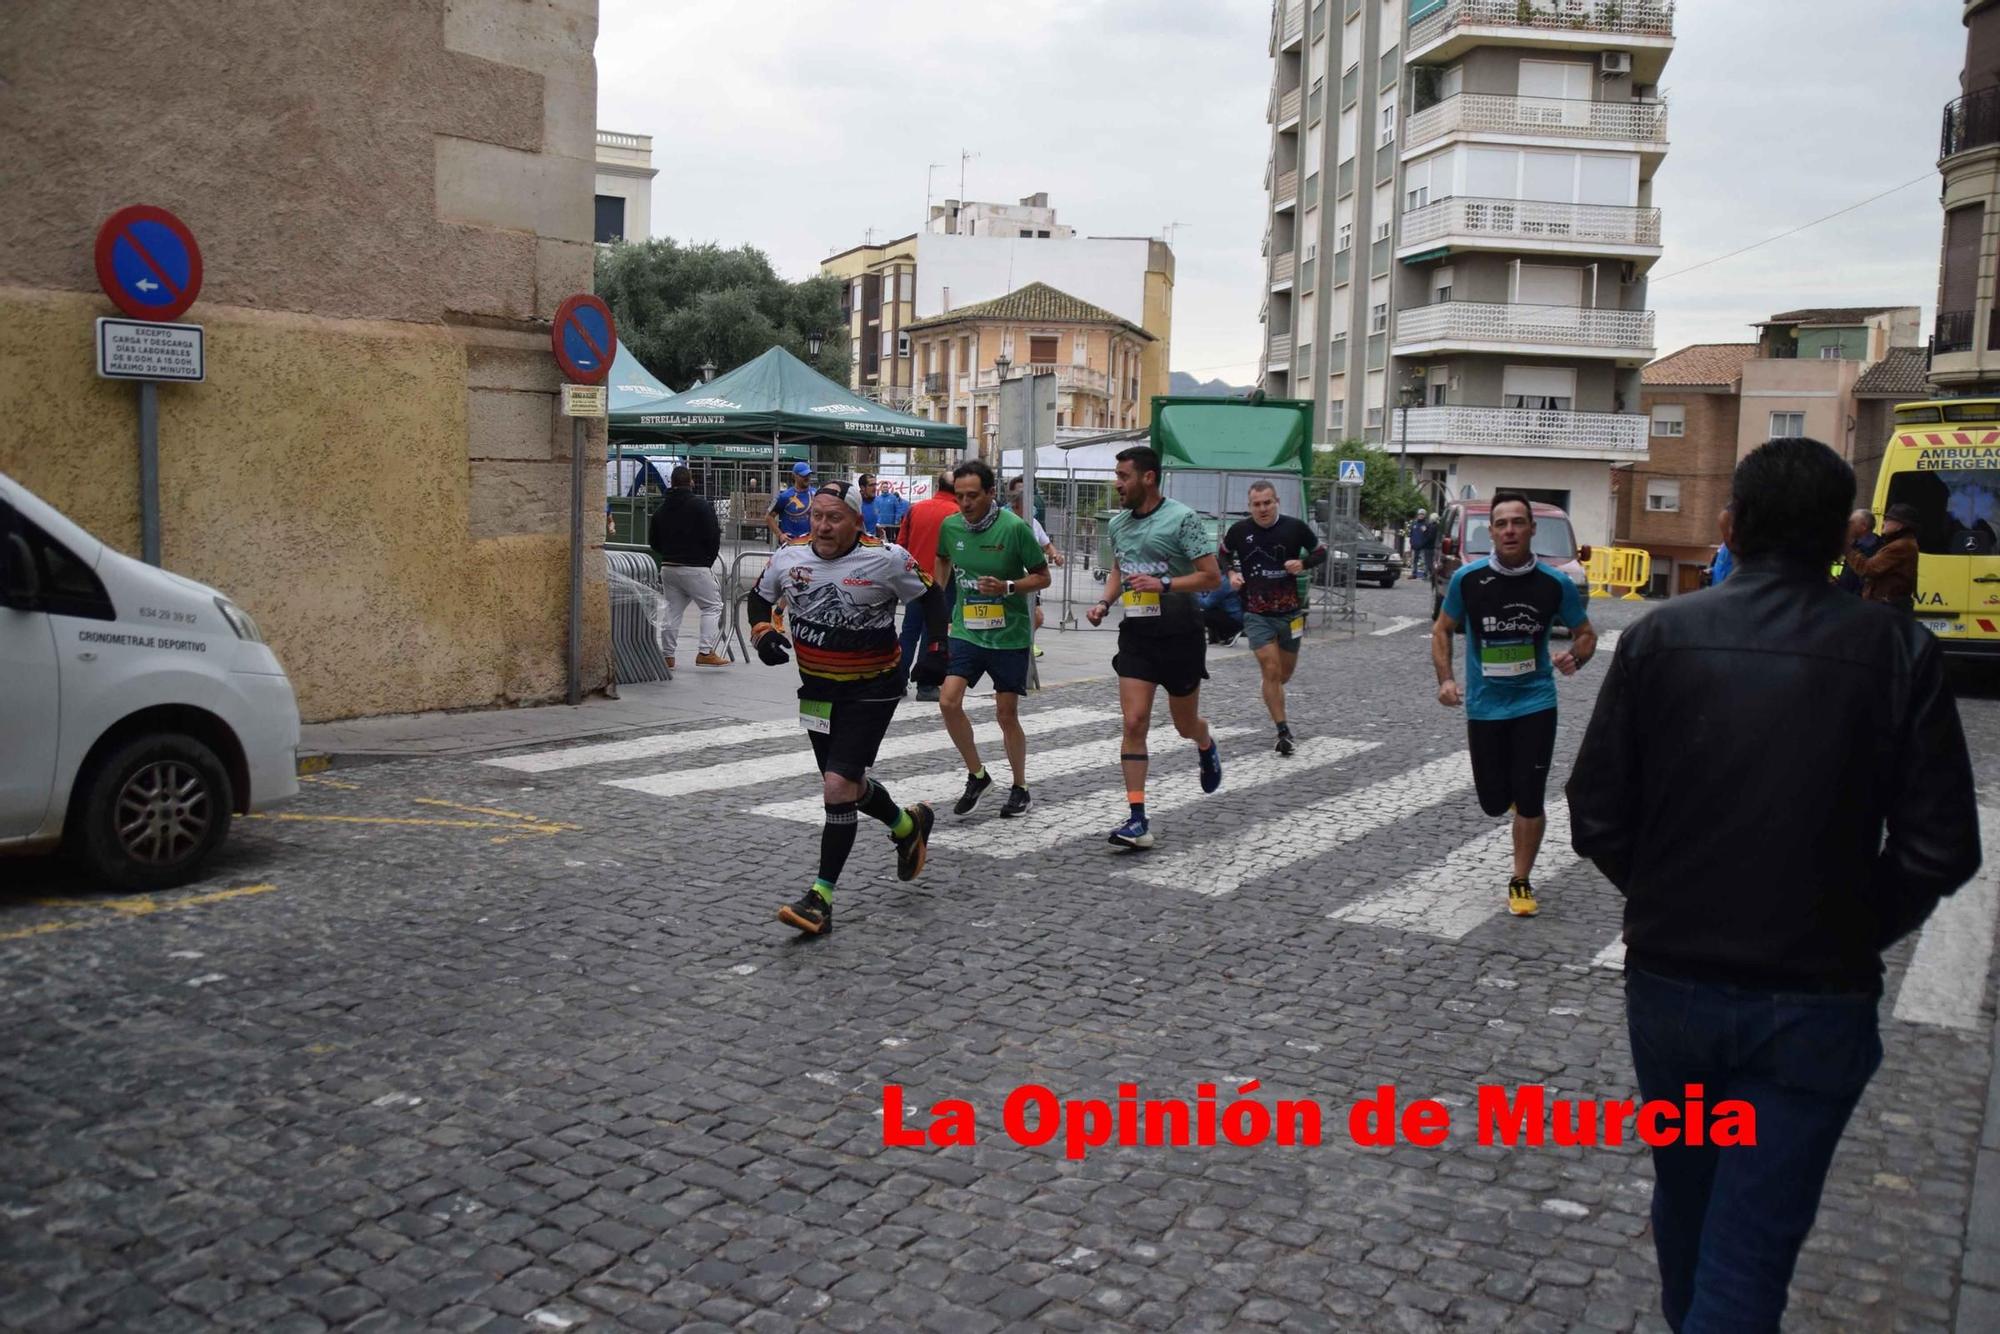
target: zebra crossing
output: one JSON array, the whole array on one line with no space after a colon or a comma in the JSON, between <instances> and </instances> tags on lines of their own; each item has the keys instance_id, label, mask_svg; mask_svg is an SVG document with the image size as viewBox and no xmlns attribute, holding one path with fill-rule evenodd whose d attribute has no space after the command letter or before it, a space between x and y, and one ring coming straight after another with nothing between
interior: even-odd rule
<instances>
[{"instance_id":1,"label":"zebra crossing","mask_svg":"<svg viewBox=\"0 0 2000 1334\"><path fill-rule=\"evenodd\" d=\"M1037 802L1026 817L1000 825L989 810L962 823L945 814L932 838L933 849L1007 864L1035 856L1102 857L1106 879L1218 901L1257 894L1258 886L1448 806L1472 801L1469 753L1457 750L1376 781L1356 783L1342 773L1347 763L1382 748L1381 741L1307 735L1290 758L1263 749L1267 726L1217 725L1213 733L1224 748L1227 780L1219 794L1203 795L1187 744L1173 733L1163 708L1157 713L1147 812L1155 817L1214 801L1244 817L1220 835L1170 825L1163 848L1135 855L1098 847L1124 799L1115 757L1120 722L1114 704L1024 710L1023 730L1050 743L1031 747L1029 774ZM523 776L558 775L660 800L742 793L741 814L803 825L819 825L824 809L817 792L796 785L817 774L796 720L724 724L484 759L481 764ZM1497 821L1392 880L1324 913L1331 922L1459 943L1506 913L1503 887L1511 871L1511 830ZM1917 938L1907 969L1892 979L1893 1017L1912 1024L1970 1033L1983 1032L1986 985L2000 919L2000 862L1990 862L1977 879L1941 905ZM902 801L928 800L945 812L963 783L963 768L934 712L913 708L900 716L879 750L884 779ZM1580 869L1571 846L1567 807L1558 794L1552 801L1535 880L1545 888ZM1622 970L1625 950L1614 923L1601 923L1600 944L1575 966L1589 970ZM1005 778L999 726L989 721L974 728L982 750ZM1990 848L2000 836L2000 807L1981 807L1982 838ZM906 775L903 759L932 766ZM974 696L968 706L990 706L992 696ZM1601 651L1615 651L1616 635L1607 635ZM770 800L774 783L787 795Z\"/></svg>"}]
</instances>

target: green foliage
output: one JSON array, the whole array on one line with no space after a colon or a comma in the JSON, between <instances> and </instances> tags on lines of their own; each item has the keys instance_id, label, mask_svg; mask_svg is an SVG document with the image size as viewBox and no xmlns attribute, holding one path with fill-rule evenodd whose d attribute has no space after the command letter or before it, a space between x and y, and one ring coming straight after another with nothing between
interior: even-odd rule
<instances>
[{"instance_id":1,"label":"green foliage","mask_svg":"<svg viewBox=\"0 0 2000 1334\"><path fill-rule=\"evenodd\" d=\"M1398 479L1396 456L1373 444L1357 439L1343 442L1330 452L1315 452L1313 472L1314 478L1337 479L1340 461L1358 459L1366 465L1360 505L1362 520L1372 526L1385 526L1411 519L1418 508L1429 508L1424 494L1416 485Z\"/></svg>"},{"instance_id":2,"label":"green foliage","mask_svg":"<svg viewBox=\"0 0 2000 1334\"><path fill-rule=\"evenodd\" d=\"M746 245L727 250L714 243L684 245L671 239L658 238L599 249L594 290L609 304L617 321L620 338L645 367L677 390L697 381L703 360L713 360L720 375L779 345L841 385L848 382L849 342L840 313L840 282L820 275L795 283L780 278L762 251ZM815 330L826 337L819 357L808 357L806 339Z\"/></svg>"}]
</instances>

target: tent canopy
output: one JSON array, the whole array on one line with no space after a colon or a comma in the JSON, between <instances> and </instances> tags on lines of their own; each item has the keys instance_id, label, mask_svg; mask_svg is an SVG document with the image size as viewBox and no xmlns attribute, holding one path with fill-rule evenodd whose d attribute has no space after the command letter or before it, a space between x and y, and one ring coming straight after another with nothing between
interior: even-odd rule
<instances>
[{"instance_id":1,"label":"tent canopy","mask_svg":"<svg viewBox=\"0 0 2000 1334\"><path fill-rule=\"evenodd\" d=\"M615 435L683 442L726 437L742 440L779 438L807 439L840 444L965 448L965 428L898 413L850 392L776 346L760 356L713 381L637 409L611 409L609 422Z\"/></svg>"},{"instance_id":2,"label":"tent canopy","mask_svg":"<svg viewBox=\"0 0 2000 1334\"><path fill-rule=\"evenodd\" d=\"M632 354L622 341L617 346L607 383L608 393L608 410L614 423L620 413L642 411L673 397L674 391L651 374Z\"/></svg>"},{"instance_id":3,"label":"tent canopy","mask_svg":"<svg viewBox=\"0 0 2000 1334\"><path fill-rule=\"evenodd\" d=\"M1152 441L1165 466L1224 471L1310 473L1311 466L1312 403L1305 400L1270 399L1255 404L1241 400L1163 396L1153 399Z\"/></svg>"}]
</instances>

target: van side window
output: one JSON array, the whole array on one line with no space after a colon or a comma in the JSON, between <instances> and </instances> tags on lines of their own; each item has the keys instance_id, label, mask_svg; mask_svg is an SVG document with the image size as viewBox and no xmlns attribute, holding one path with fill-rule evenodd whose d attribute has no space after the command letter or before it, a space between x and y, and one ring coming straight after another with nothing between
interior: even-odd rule
<instances>
[{"instance_id":1,"label":"van side window","mask_svg":"<svg viewBox=\"0 0 2000 1334\"><path fill-rule=\"evenodd\" d=\"M67 549L24 518L19 525L36 555L44 598L44 610L52 614L107 621L115 619L115 613L106 590L93 571Z\"/></svg>"},{"instance_id":2,"label":"van side window","mask_svg":"<svg viewBox=\"0 0 2000 1334\"><path fill-rule=\"evenodd\" d=\"M1892 477L1886 504L1912 504L1920 517L1916 527L1920 552L1929 555L1995 555L2000 546L2000 471L1989 469L1948 469L1899 472Z\"/></svg>"}]
</instances>

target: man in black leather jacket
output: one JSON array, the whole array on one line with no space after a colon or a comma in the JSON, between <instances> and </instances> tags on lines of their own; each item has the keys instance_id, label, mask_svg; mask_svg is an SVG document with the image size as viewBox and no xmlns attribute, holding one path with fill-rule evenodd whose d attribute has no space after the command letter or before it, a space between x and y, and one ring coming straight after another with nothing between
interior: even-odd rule
<instances>
[{"instance_id":1,"label":"man in black leather jacket","mask_svg":"<svg viewBox=\"0 0 2000 1334\"><path fill-rule=\"evenodd\" d=\"M1936 641L1904 613L1839 594L1825 573L1842 551L1855 484L1850 466L1819 442L1789 438L1765 443L1737 467L1723 536L1739 561L1726 585L1673 600L1624 632L1567 787L1575 846L1625 894L1626 989L1633 1062L1645 1098L1687 1102L1686 1085L1701 1085L1706 1102L1743 1098L1757 1110L1755 1147L1654 1147L1653 1220L1667 1322L1676 1330L1777 1330L1796 1257L1815 1216L1823 1181L1848 1117L1882 1058L1876 1016L1884 952L1979 868L1978 819L1967 749Z\"/></svg>"}]
</instances>

